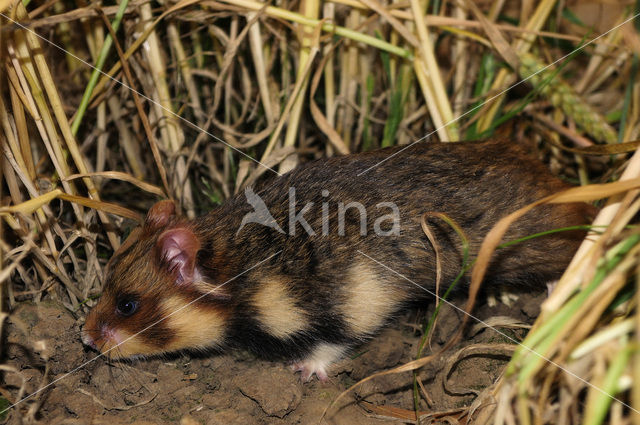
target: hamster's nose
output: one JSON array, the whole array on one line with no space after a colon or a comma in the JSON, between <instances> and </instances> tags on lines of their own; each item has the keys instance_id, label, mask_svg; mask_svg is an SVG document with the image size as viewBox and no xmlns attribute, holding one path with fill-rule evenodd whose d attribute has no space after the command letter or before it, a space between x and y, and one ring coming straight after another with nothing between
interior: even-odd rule
<instances>
[{"instance_id":1,"label":"hamster's nose","mask_svg":"<svg viewBox=\"0 0 640 425\"><path fill-rule=\"evenodd\" d=\"M82 340L83 344L97 350L97 346L94 340L93 339L86 330L82 330Z\"/></svg>"}]
</instances>

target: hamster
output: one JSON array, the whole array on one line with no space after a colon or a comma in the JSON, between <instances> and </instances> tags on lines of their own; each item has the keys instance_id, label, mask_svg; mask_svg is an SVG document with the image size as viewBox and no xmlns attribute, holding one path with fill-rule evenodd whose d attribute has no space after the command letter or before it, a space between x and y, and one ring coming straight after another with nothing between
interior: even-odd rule
<instances>
[{"instance_id":1,"label":"hamster","mask_svg":"<svg viewBox=\"0 0 640 425\"><path fill-rule=\"evenodd\" d=\"M236 348L247 349L266 359L290 361L307 381L315 374L321 380L327 379L327 366L370 338L411 303L434 300L436 267L434 249L420 226L424 212L444 212L466 232L470 245L470 258L474 258L485 235L500 218L536 200L570 187L511 143L490 141L458 143L418 143L401 152L399 147L311 161L274 180L260 192L249 188L202 216L189 221L177 214L173 201L160 201L150 209L142 226L134 231L109 262L102 296L87 317L83 332L83 342L112 358L156 355L185 349L198 350ZM541 287L560 277L585 234L581 231L553 233L495 251L484 285L502 284L526 288ZM596 213L591 205L579 203L536 207L511 227L504 240L510 240L552 229L584 224ZM445 222L429 220L441 253L442 285L446 288L460 271L463 255L459 238Z\"/></svg>"}]
</instances>

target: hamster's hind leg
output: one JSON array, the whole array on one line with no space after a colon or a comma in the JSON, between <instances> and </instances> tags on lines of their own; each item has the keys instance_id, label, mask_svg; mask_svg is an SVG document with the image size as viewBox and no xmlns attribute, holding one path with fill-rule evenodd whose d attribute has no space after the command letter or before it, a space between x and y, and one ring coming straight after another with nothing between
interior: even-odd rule
<instances>
[{"instance_id":1,"label":"hamster's hind leg","mask_svg":"<svg viewBox=\"0 0 640 425\"><path fill-rule=\"evenodd\" d=\"M293 362L291 368L295 371L301 371L301 381L306 382L311 380L314 373L320 381L324 382L328 380L327 368L333 363L341 358L347 350L346 346L338 344L331 344L322 342L316 345L308 356L299 361Z\"/></svg>"}]
</instances>

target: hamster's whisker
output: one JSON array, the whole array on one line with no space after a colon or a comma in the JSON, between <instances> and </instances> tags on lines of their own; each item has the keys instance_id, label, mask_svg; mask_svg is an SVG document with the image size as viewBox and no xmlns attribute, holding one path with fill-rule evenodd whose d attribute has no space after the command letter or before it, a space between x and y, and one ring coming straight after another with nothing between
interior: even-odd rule
<instances>
[{"instance_id":1,"label":"hamster's whisker","mask_svg":"<svg viewBox=\"0 0 640 425\"><path fill-rule=\"evenodd\" d=\"M140 386L146 388L146 385L140 380L139 376L141 373L140 369L131 364L121 363L119 363L123 372L123 374L125 374L132 379Z\"/></svg>"},{"instance_id":2,"label":"hamster's whisker","mask_svg":"<svg viewBox=\"0 0 640 425\"><path fill-rule=\"evenodd\" d=\"M78 330L72 330L74 329L70 330L59 333L56 334L56 337L63 337L71 335L81 335L82 333L82 329Z\"/></svg>"},{"instance_id":3,"label":"hamster's whisker","mask_svg":"<svg viewBox=\"0 0 640 425\"><path fill-rule=\"evenodd\" d=\"M108 363L107 369L108 371L110 384L112 385L112 389L115 391L117 391L115 384L116 381L114 376L112 367L116 366L111 363Z\"/></svg>"},{"instance_id":4,"label":"hamster's whisker","mask_svg":"<svg viewBox=\"0 0 640 425\"><path fill-rule=\"evenodd\" d=\"M106 344L106 341L105 341L98 347L98 351L101 353L102 353L104 348Z\"/></svg>"}]
</instances>

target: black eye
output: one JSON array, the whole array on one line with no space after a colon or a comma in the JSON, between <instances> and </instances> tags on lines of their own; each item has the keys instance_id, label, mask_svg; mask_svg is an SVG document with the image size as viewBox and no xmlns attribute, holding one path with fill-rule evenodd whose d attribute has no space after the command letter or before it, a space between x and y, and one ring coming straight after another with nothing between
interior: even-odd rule
<instances>
[{"instance_id":1,"label":"black eye","mask_svg":"<svg viewBox=\"0 0 640 425\"><path fill-rule=\"evenodd\" d=\"M138 301L129 297L125 297L127 298L122 298L117 301L116 308L117 313L121 315L126 317L130 316L136 312L138 308Z\"/></svg>"}]
</instances>

